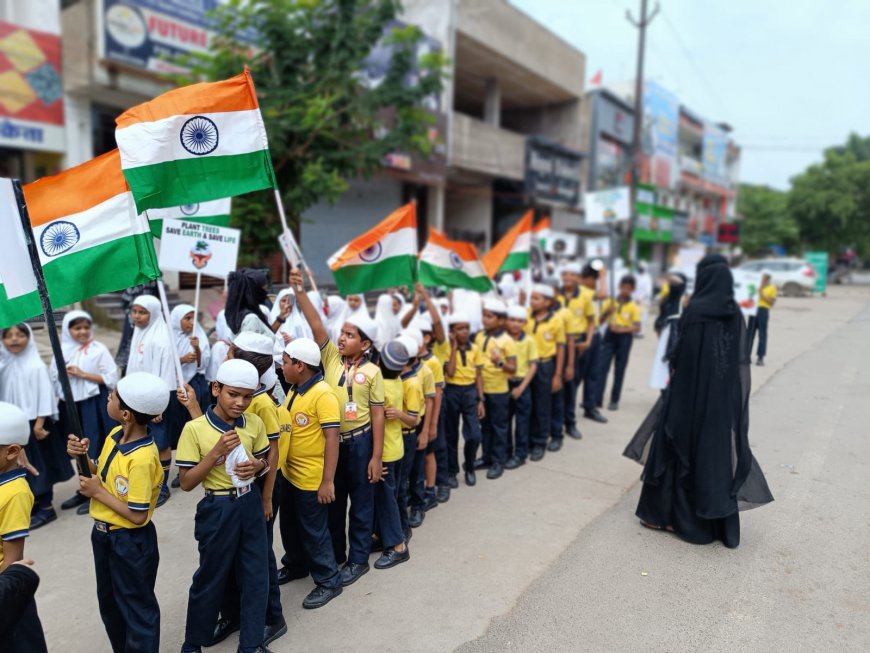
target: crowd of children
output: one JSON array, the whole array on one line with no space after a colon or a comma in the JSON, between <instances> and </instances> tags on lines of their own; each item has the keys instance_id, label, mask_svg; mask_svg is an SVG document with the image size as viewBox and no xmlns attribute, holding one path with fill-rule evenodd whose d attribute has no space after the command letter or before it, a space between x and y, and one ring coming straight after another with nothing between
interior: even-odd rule
<instances>
[{"instance_id":1,"label":"crowd of children","mask_svg":"<svg viewBox=\"0 0 870 653\"><path fill-rule=\"evenodd\" d=\"M296 270L270 310L265 308L265 280L247 269L234 274L212 347L189 304L176 306L167 325L158 298L143 294L131 303L133 331L128 364L122 379L106 347L93 338L93 318L82 310L68 313L62 327L63 351L74 397L66 398L38 354L29 326L22 324L2 330L0 411L14 411L0 440L0 529L3 569L24 556L22 537L55 519L51 487L75 474L69 456L90 459L75 495L61 506L90 513L100 612L113 651L158 651L160 612L154 593L159 558L153 512L171 497L171 487L203 491L194 522L200 563L191 580L183 652L199 651L239 631L239 652L261 651L287 631L279 586L310 575L315 585L302 604L309 609L322 607L370 571L370 555L378 553L374 569L386 570L410 560L410 540L428 511L448 501L461 476L472 487L482 469L490 480L561 449L564 435L579 439L578 403L589 420L607 421L600 411L609 368L615 366L609 408L616 411L632 342L641 322L630 275L620 280L618 296L608 299L599 267L569 264L561 270L561 284L535 284L529 292L455 293L449 298L432 298L419 283L409 302L401 293L383 293L372 318L361 295L321 298ZM85 437L74 436L56 397L75 401ZM273 555L273 527L278 515L281 556ZM34 609L20 636L30 636L39 620ZM168 480L173 449L178 477Z\"/></svg>"}]
</instances>

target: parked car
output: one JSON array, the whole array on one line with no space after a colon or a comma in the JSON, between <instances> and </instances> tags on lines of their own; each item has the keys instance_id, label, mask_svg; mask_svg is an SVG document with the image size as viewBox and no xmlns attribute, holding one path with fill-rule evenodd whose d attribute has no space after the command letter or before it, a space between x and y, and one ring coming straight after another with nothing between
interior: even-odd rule
<instances>
[{"instance_id":1,"label":"parked car","mask_svg":"<svg viewBox=\"0 0 870 653\"><path fill-rule=\"evenodd\" d=\"M739 266L741 270L756 272L766 271L770 273L772 282L785 296L792 297L800 296L807 292L811 292L815 288L816 276L814 269L808 262L797 258L775 258L749 261Z\"/></svg>"}]
</instances>

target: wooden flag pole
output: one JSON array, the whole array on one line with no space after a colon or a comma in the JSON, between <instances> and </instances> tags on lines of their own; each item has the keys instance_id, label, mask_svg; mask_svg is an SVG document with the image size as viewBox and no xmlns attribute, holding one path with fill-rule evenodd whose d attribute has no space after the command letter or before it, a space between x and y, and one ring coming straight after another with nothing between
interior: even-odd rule
<instances>
[{"instance_id":1,"label":"wooden flag pole","mask_svg":"<svg viewBox=\"0 0 870 653\"><path fill-rule=\"evenodd\" d=\"M57 369L58 377L64 397L64 402L69 423L75 436L81 439L83 435L80 420L73 396L60 341L55 323L53 311L48 293L43 271L34 239L29 214L19 179L13 179L12 183L25 240L31 262L39 296L43 309L48 334ZM91 478L90 465L87 455L83 454L76 457L80 475ZM101 434L91 434L91 437L100 437Z\"/></svg>"}]
</instances>

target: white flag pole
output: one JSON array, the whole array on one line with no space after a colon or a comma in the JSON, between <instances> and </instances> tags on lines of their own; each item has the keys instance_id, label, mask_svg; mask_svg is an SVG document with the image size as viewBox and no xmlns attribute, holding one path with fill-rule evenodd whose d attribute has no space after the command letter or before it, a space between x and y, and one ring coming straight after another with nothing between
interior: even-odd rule
<instances>
[{"instance_id":1,"label":"white flag pole","mask_svg":"<svg viewBox=\"0 0 870 653\"><path fill-rule=\"evenodd\" d=\"M201 273L197 270L196 277L195 289L194 308L194 327L192 332L192 336L195 337L196 333L195 325L199 323L199 307L200 301L201 279Z\"/></svg>"},{"instance_id":2,"label":"white flag pole","mask_svg":"<svg viewBox=\"0 0 870 653\"><path fill-rule=\"evenodd\" d=\"M305 261L297 242L289 226L279 190L275 187L274 192L275 199L282 225L290 251L289 254L294 255L298 260L298 264L291 258L287 258L292 267L301 267L305 269L312 284L312 288L316 293L317 287L314 278L310 271L310 268Z\"/></svg>"},{"instance_id":3,"label":"white flag pole","mask_svg":"<svg viewBox=\"0 0 870 653\"><path fill-rule=\"evenodd\" d=\"M164 316L167 325L171 324L171 317L165 287L162 279L157 281L158 290ZM178 387L182 392L186 399L186 394L182 368L180 359L176 353L173 357L176 372Z\"/></svg>"}]
</instances>

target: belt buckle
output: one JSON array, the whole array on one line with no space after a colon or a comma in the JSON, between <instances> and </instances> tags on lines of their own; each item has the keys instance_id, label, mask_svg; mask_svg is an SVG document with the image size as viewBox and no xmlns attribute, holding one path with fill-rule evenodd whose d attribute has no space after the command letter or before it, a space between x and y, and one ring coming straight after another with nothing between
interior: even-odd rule
<instances>
[{"instance_id":1,"label":"belt buckle","mask_svg":"<svg viewBox=\"0 0 870 653\"><path fill-rule=\"evenodd\" d=\"M109 531L107 524L103 522L95 522L95 528L100 532L104 533L108 533Z\"/></svg>"},{"instance_id":2,"label":"belt buckle","mask_svg":"<svg viewBox=\"0 0 870 653\"><path fill-rule=\"evenodd\" d=\"M240 497L245 495L251 491L251 487L252 483L243 487L237 488L236 493L236 497Z\"/></svg>"}]
</instances>

